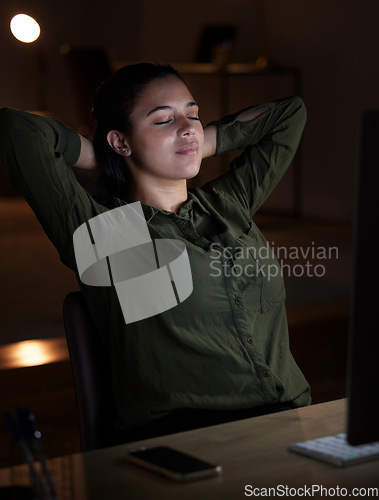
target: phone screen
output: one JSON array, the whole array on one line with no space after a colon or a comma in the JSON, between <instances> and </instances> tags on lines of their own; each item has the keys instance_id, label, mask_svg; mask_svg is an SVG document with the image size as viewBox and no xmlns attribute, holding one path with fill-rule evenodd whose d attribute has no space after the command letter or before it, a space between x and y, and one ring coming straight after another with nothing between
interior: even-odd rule
<instances>
[{"instance_id":1,"label":"phone screen","mask_svg":"<svg viewBox=\"0 0 379 500\"><path fill-rule=\"evenodd\" d=\"M151 448L143 448L127 454L126 460L142 466L165 475L173 479L180 480L192 479L215 475L221 473L221 467L207 462L169 447L162 446Z\"/></svg>"}]
</instances>

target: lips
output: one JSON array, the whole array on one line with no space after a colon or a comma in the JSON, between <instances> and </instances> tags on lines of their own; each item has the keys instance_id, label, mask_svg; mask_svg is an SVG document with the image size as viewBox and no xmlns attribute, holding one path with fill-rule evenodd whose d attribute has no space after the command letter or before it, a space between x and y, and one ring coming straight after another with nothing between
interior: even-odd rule
<instances>
[{"instance_id":1,"label":"lips","mask_svg":"<svg viewBox=\"0 0 379 500\"><path fill-rule=\"evenodd\" d=\"M177 154L182 155L196 155L198 152L198 148L199 150L198 144L194 143L192 143L186 145L179 150L178 149Z\"/></svg>"}]
</instances>

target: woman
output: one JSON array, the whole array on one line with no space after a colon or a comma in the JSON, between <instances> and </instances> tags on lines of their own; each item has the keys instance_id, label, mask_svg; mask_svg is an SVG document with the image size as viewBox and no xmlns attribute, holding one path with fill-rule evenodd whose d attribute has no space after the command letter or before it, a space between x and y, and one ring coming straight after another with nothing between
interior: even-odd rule
<instances>
[{"instance_id":1,"label":"woman","mask_svg":"<svg viewBox=\"0 0 379 500\"><path fill-rule=\"evenodd\" d=\"M10 181L22 191L66 265L78 273L73 245L73 235L78 228L97 216L119 207L140 201L151 240L167 239L181 241L185 246L191 267L193 290L187 298L169 310L126 324L114 286L88 286L79 281L85 298L111 360L114 397L117 415L115 426L120 432L120 440L134 439L310 404L309 387L289 351L285 306L285 292L280 272L267 274L278 264L252 218L279 180L295 154L305 122L305 109L301 99L293 97L249 108L202 128L196 102L177 72L172 67L143 63L123 68L101 86L95 97L93 113L98 126L93 144L55 121L17 111L3 110L0 115L1 140L0 157ZM187 190L187 181L198 174L202 158L234 150L245 150L231 165L227 173L202 187ZM69 165L100 173L93 197L79 185Z\"/></svg>"}]
</instances>

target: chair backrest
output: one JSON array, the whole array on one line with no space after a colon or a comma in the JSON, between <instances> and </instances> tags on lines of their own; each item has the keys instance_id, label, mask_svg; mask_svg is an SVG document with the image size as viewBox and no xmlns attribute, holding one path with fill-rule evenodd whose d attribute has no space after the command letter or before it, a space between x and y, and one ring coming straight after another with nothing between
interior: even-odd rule
<instances>
[{"instance_id":1,"label":"chair backrest","mask_svg":"<svg viewBox=\"0 0 379 500\"><path fill-rule=\"evenodd\" d=\"M85 304L82 292L76 291L68 294L64 300L63 313L66 336L75 388L78 411L81 447L83 452L115 444L114 429L114 422L115 414L112 396L110 362L105 353L99 335Z\"/></svg>"}]
</instances>

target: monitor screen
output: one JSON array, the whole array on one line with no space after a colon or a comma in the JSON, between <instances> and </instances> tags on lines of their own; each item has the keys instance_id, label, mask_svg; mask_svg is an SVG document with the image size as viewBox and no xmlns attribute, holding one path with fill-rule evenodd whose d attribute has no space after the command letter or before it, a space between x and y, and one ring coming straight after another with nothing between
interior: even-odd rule
<instances>
[{"instance_id":1,"label":"monitor screen","mask_svg":"<svg viewBox=\"0 0 379 500\"><path fill-rule=\"evenodd\" d=\"M350 307L349 354L348 363L347 388L348 404L347 427L347 438L350 443L356 445L375 441L379 441L379 327L377 321L379 313L379 111L369 111L361 115L358 129L357 166L355 192L355 205L353 237L353 276Z\"/></svg>"}]
</instances>

